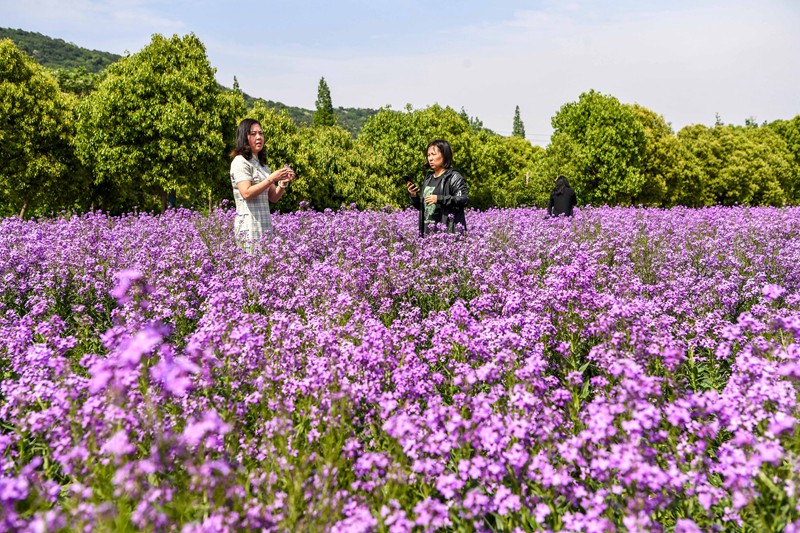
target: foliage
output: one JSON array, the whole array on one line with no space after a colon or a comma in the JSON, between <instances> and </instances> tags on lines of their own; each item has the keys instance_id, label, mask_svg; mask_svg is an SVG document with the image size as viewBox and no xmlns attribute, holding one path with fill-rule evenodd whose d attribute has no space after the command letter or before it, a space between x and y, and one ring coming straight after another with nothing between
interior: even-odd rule
<instances>
[{"instance_id":1,"label":"foliage","mask_svg":"<svg viewBox=\"0 0 800 533\"><path fill-rule=\"evenodd\" d=\"M476 117L470 116L464 107L462 107L459 115L462 119L470 125L474 132L486 131L492 133L489 129L484 127L483 121Z\"/></svg>"},{"instance_id":2,"label":"foliage","mask_svg":"<svg viewBox=\"0 0 800 533\"><path fill-rule=\"evenodd\" d=\"M110 66L106 77L95 92L83 99L78 108L80 117L76 141L79 157L92 169L96 184L100 186L99 204L105 209L115 211L138 207L150 209L158 205L154 200L159 199L164 208L168 191L174 191L180 201L190 205L204 205L219 179L227 174L227 162L221 157L232 144L228 141L235 131L235 117L243 112L244 105L238 92L225 93L218 88L201 42L193 35L169 38L154 34L151 43L139 52Z\"/></svg>"},{"instance_id":3,"label":"foliage","mask_svg":"<svg viewBox=\"0 0 800 533\"><path fill-rule=\"evenodd\" d=\"M521 118L519 106L517 104L515 111L513 122L512 135L518 137L525 138L525 131L524 124Z\"/></svg>"},{"instance_id":4,"label":"foliage","mask_svg":"<svg viewBox=\"0 0 800 533\"><path fill-rule=\"evenodd\" d=\"M684 127L677 136L694 159L697 167L701 169L699 205L711 205L717 203L724 205L782 205L796 202L798 170L791 152L779 134L767 127L743 127L718 125L711 128L700 125Z\"/></svg>"},{"instance_id":5,"label":"foliage","mask_svg":"<svg viewBox=\"0 0 800 533\"><path fill-rule=\"evenodd\" d=\"M34 32L30 32L18 29L0 28L0 39L8 38L15 42L16 46L30 56L41 65L53 69L81 69L94 74L99 74L111 64L118 60L120 56L112 53L86 49L60 39L56 39Z\"/></svg>"},{"instance_id":6,"label":"foliage","mask_svg":"<svg viewBox=\"0 0 800 533\"><path fill-rule=\"evenodd\" d=\"M333 107L329 88L323 76L320 80L318 88L318 94L316 102L316 111L313 116L313 122L314 126L332 126L336 124L336 119L333 111Z\"/></svg>"},{"instance_id":7,"label":"foliage","mask_svg":"<svg viewBox=\"0 0 800 533\"><path fill-rule=\"evenodd\" d=\"M495 207L516 207L522 205L533 205L536 201L533 193L534 167L537 160L543 156L544 150L517 136L505 137L483 131L471 139L473 166L468 170L470 191L470 205L480 209Z\"/></svg>"},{"instance_id":8,"label":"foliage","mask_svg":"<svg viewBox=\"0 0 800 533\"><path fill-rule=\"evenodd\" d=\"M629 205L643 192L645 181L641 168L645 150L645 137L644 128L630 108L620 103L616 98L592 90L579 96L578 102L565 103L552 119L554 131L546 156L553 179L560 174L567 176L577 193L579 200L590 204Z\"/></svg>"},{"instance_id":9,"label":"foliage","mask_svg":"<svg viewBox=\"0 0 800 533\"><path fill-rule=\"evenodd\" d=\"M700 183L697 167L691 164L695 161L686 151L685 145L681 143L663 117L640 105L634 104L630 108L644 129L644 151L641 162L641 169L644 180L641 192L633 199L633 203L652 206L699 205L696 200Z\"/></svg>"},{"instance_id":10,"label":"foliage","mask_svg":"<svg viewBox=\"0 0 800 533\"><path fill-rule=\"evenodd\" d=\"M75 208L86 209L87 205L80 203L86 196L86 175L74 156L71 141L74 132L73 99L61 93L55 79L43 68L18 49L10 39L2 39L0 43L0 162L0 215L48 214L51 210Z\"/></svg>"},{"instance_id":11,"label":"foliage","mask_svg":"<svg viewBox=\"0 0 800 533\"><path fill-rule=\"evenodd\" d=\"M337 107L332 110L335 117L335 123L349 132L355 138L360 132L365 122L372 116L378 112L378 110L366 108L349 108ZM280 102L258 98L254 98L244 93L245 102L248 108L253 108L258 102L268 108L278 111L285 111L297 126L309 126L313 124L313 119L314 111L294 106L289 106Z\"/></svg>"},{"instance_id":12,"label":"foliage","mask_svg":"<svg viewBox=\"0 0 800 533\"><path fill-rule=\"evenodd\" d=\"M42 174L44 188L15 184L4 189L4 213L43 214L64 209L80 211L97 207L114 212L163 207L168 194L175 193L180 204L206 208L231 197L228 168L237 119L269 110L282 111L295 125L289 129L282 118L272 145L271 166L285 158L309 181L296 183L285 195L279 208L292 211L311 203L317 210L354 204L360 207L407 206L408 197L400 175L410 173L420 180L426 168L423 147L436 136L449 140L455 149L455 165L467 178L473 208L545 205L556 176L566 174L583 204L674 206L797 204L800 199L800 117L761 125L749 118L744 127L725 126L718 117L716 127L690 126L675 134L662 116L641 106L620 103L616 98L591 90L563 106L553 118L555 133L546 150L513 139L524 139L524 128L516 106L512 139L505 139L485 128L480 118L437 105L414 111L409 105L405 111L333 108L327 83L320 79L316 112L242 94L235 77L233 91L216 84L202 45L193 35L183 44L157 36L147 48L130 57L107 56L109 71L89 66L98 57L59 40L19 30L1 30L34 45L31 50L66 49L46 56L55 59L48 70L64 93L48 105L32 112L59 115L61 134L51 133L49 171L37 162L10 161L5 177L29 164ZM317 121L338 125L332 132L310 127ZM9 125L23 115L12 113L4 117ZM7 147L28 142L5 139ZM81 61L69 62L72 53L80 53Z\"/></svg>"},{"instance_id":13,"label":"foliage","mask_svg":"<svg viewBox=\"0 0 800 533\"><path fill-rule=\"evenodd\" d=\"M786 143L788 148L793 155L796 167L800 169L800 114L789 120L778 120L771 123L766 126L780 135Z\"/></svg>"},{"instance_id":14,"label":"foliage","mask_svg":"<svg viewBox=\"0 0 800 533\"><path fill-rule=\"evenodd\" d=\"M380 163L377 173L388 178L386 182L393 205L408 206L408 194L401 176L408 173L420 185L428 168L425 150L430 141L436 139L445 139L451 144L454 155L453 166L464 174L471 192L474 167L471 138L473 131L471 125L450 107L443 107L436 105L420 110L414 110L409 104L403 112L385 108L368 120L356 142L356 150L361 153L373 153Z\"/></svg>"},{"instance_id":15,"label":"foliage","mask_svg":"<svg viewBox=\"0 0 800 533\"><path fill-rule=\"evenodd\" d=\"M84 66L73 69L58 68L50 70L51 74L55 77L62 91L70 93L79 96L86 96L95 90L106 72L96 73L89 72Z\"/></svg>"},{"instance_id":16,"label":"foliage","mask_svg":"<svg viewBox=\"0 0 800 533\"><path fill-rule=\"evenodd\" d=\"M84 96L97 85L105 69L111 64L119 60L121 56L112 53L89 50L64 41L37 33L5 28L0 28L0 39L8 37L13 40L17 46L53 72L63 90ZM333 110L337 124L349 131L353 137L357 136L366 120L378 110L367 108L348 108L338 107ZM252 107L258 99L266 103L266 107L287 111L297 125L310 125L313 121L313 111L273 101L253 97L243 93L247 107Z\"/></svg>"}]
</instances>

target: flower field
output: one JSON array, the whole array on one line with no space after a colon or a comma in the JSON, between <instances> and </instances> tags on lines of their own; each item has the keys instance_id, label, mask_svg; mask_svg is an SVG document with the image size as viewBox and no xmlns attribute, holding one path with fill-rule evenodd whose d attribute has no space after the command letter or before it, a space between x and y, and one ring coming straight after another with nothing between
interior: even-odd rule
<instances>
[{"instance_id":1,"label":"flower field","mask_svg":"<svg viewBox=\"0 0 800 533\"><path fill-rule=\"evenodd\" d=\"M0 223L0 529L11 531L338 531L800 531L800 208L716 208L699 209L584 208L571 219L544 219L541 208L467 212L468 235L437 234L420 240L415 211L305 211L274 216L276 236L260 254L249 255L235 247L230 209L204 215L181 209L162 214L114 217L98 214L27 221L9 217Z\"/></svg>"}]
</instances>

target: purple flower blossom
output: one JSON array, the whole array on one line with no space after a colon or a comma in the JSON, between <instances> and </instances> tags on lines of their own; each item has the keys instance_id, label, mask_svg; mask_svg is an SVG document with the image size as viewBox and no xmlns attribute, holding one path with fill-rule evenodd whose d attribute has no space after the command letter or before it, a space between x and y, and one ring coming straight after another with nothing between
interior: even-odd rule
<instances>
[{"instance_id":1,"label":"purple flower blossom","mask_svg":"<svg viewBox=\"0 0 800 533\"><path fill-rule=\"evenodd\" d=\"M123 364L134 366L139 364L142 355L150 353L163 339L161 328L155 327L147 327L122 343L119 350L119 359Z\"/></svg>"},{"instance_id":2,"label":"purple flower blossom","mask_svg":"<svg viewBox=\"0 0 800 533\"><path fill-rule=\"evenodd\" d=\"M7 511L0 529L58 528L60 523L102 530L116 519L113 498L125 498L131 505L131 527L156 530L223 531L311 528L340 531L486 529L487 519L577 531L668 530L671 510L690 500L700 502L674 528L689 532L711 522L723 528L754 527L741 512L759 498L757 481L765 476L793 502L798 491L791 437L797 428L797 381L800 377L800 249L795 238L800 208L717 208L691 209L584 208L569 224L542 223L535 208L471 213L469 235L433 235L420 246L413 212L363 211L275 213L276 238L264 245L264 254L243 255L231 237L232 211L216 209L207 215L185 211L112 217L100 214L36 221L0 220L0 290L1 418L9 427L0 437L0 496ZM109 497L98 483L111 475L115 494Z\"/></svg>"},{"instance_id":3,"label":"purple flower blossom","mask_svg":"<svg viewBox=\"0 0 800 533\"><path fill-rule=\"evenodd\" d=\"M128 303L132 300L130 292L132 287L143 279L143 275L140 271L133 269L119 271L115 276L117 282L116 286L108 292L109 294L115 298L121 306L122 305Z\"/></svg>"},{"instance_id":4,"label":"purple flower blossom","mask_svg":"<svg viewBox=\"0 0 800 533\"><path fill-rule=\"evenodd\" d=\"M762 287L762 294L767 301L775 300L779 298L787 292L785 288L775 284L768 284Z\"/></svg>"},{"instance_id":5,"label":"purple flower blossom","mask_svg":"<svg viewBox=\"0 0 800 533\"><path fill-rule=\"evenodd\" d=\"M188 446L194 448L204 440L208 434L213 434L224 435L231 431L231 426L222 421L218 414L215 410L211 409L203 413L201 418L189 422L183 430L182 437Z\"/></svg>"},{"instance_id":6,"label":"purple flower blossom","mask_svg":"<svg viewBox=\"0 0 800 533\"><path fill-rule=\"evenodd\" d=\"M135 451L135 447L129 441L127 432L125 430L121 430L112 435L101 447L99 452L116 455L123 455L131 453Z\"/></svg>"}]
</instances>

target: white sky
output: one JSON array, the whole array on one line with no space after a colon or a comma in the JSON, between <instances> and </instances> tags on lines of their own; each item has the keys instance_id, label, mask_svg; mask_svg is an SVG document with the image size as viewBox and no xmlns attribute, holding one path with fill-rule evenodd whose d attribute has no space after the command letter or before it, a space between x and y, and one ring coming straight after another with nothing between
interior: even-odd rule
<instances>
[{"instance_id":1,"label":"white sky","mask_svg":"<svg viewBox=\"0 0 800 533\"><path fill-rule=\"evenodd\" d=\"M689 124L714 124L717 113L725 124L743 124L748 117L760 122L791 118L800 113L800 0L459 0L315 0L240 2L201 0L0 0L0 26L34 31L88 48L121 54L138 52L157 33L167 36L194 33L203 42L219 82L230 88L235 75L246 94L314 110L319 78L326 77L334 106L402 109L409 103L417 110L437 103L482 119L485 126L503 135L511 135L515 105L519 105L527 136L535 144L546 145L552 131L551 118L563 104L576 101L581 93L593 89L628 103L638 103L664 116L676 131Z\"/></svg>"}]
</instances>

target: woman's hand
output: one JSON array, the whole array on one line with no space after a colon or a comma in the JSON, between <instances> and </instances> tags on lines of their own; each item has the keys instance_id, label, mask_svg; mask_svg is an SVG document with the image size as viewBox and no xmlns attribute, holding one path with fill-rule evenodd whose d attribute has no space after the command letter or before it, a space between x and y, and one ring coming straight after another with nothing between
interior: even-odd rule
<instances>
[{"instance_id":1,"label":"woman's hand","mask_svg":"<svg viewBox=\"0 0 800 533\"><path fill-rule=\"evenodd\" d=\"M296 178L296 173L287 165L277 170L270 175L269 180L270 183L275 186L274 192L281 192L287 188L289 183ZM274 196L270 196L270 199L273 200Z\"/></svg>"},{"instance_id":2,"label":"woman's hand","mask_svg":"<svg viewBox=\"0 0 800 533\"><path fill-rule=\"evenodd\" d=\"M413 183L409 182L408 184L407 182L407 189L411 197L416 197L419 191L419 190L418 186Z\"/></svg>"},{"instance_id":3,"label":"woman's hand","mask_svg":"<svg viewBox=\"0 0 800 533\"><path fill-rule=\"evenodd\" d=\"M438 197L437 195L429 195L424 198L425 205L433 205L437 203Z\"/></svg>"},{"instance_id":4,"label":"woman's hand","mask_svg":"<svg viewBox=\"0 0 800 533\"><path fill-rule=\"evenodd\" d=\"M293 180L296 179L296 174L294 170L287 164L285 164L282 170L286 171L286 177L281 180L286 181L288 182Z\"/></svg>"},{"instance_id":5,"label":"woman's hand","mask_svg":"<svg viewBox=\"0 0 800 533\"><path fill-rule=\"evenodd\" d=\"M287 165L284 166L276 171L271 175L272 181L276 184L280 182L287 183L295 179L296 175L294 171Z\"/></svg>"}]
</instances>

